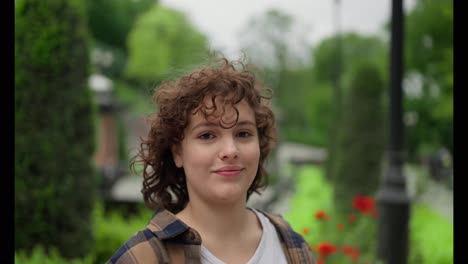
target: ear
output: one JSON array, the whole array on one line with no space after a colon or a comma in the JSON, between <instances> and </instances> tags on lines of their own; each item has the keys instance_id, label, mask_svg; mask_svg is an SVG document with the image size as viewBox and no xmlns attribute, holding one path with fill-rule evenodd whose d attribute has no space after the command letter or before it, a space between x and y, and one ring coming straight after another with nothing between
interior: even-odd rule
<instances>
[{"instance_id":1,"label":"ear","mask_svg":"<svg viewBox=\"0 0 468 264\"><path fill-rule=\"evenodd\" d=\"M174 160L174 162L177 168L181 168L183 167L183 163L181 153L180 145L172 145L171 148L172 155Z\"/></svg>"}]
</instances>

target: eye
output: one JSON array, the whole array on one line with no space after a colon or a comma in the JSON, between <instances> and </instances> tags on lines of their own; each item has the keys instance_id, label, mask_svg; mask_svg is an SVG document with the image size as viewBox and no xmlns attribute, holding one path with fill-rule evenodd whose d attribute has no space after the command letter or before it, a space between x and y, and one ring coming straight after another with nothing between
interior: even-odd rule
<instances>
[{"instance_id":1,"label":"eye","mask_svg":"<svg viewBox=\"0 0 468 264\"><path fill-rule=\"evenodd\" d=\"M207 132L203 133L198 136L198 138L203 140L207 140L215 138L215 135L211 133Z\"/></svg>"},{"instance_id":2,"label":"eye","mask_svg":"<svg viewBox=\"0 0 468 264\"><path fill-rule=\"evenodd\" d=\"M248 131L242 131L238 133L238 137L244 138L251 137L253 134Z\"/></svg>"}]
</instances>

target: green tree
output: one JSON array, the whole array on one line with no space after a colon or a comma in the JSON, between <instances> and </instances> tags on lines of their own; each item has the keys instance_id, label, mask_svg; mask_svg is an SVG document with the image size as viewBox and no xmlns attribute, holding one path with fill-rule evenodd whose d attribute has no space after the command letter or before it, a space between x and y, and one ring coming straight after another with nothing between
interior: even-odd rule
<instances>
[{"instance_id":1,"label":"green tree","mask_svg":"<svg viewBox=\"0 0 468 264\"><path fill-rule=\"evenodd\" d=\"M341 128L338 132L337 145L337 151L331 167L331 177L334 188L334 202L340 212L349 213L349 204L353 197L357 195L374 195L378 185L381 172L381 165L385 143L385 116L383 96L384 88L383 81L375 65L368 63L364 63L361 65L357 65L353 70L348 92L345 97L343 107L345 111L343 111Z\"/></svg>"},{"instance_id":2,"label":"green tree","mask_svg":"<svg viewBox=\"0 0 468 264\"><path fill-rule=\"evenodd\" d=\"M453 1L423 0L417 2L415 7L405 17L405 69L407 73L406 78L405 111L413 115L413 122L409 122L406 132L406 144L411 158L415 159L424 152L424 148L429 145L429 151L441 146L445 146L453 153Z\"/></svg>"},{"instance_id":3,"label":"green tree","mask_svg":"<svg viewBox=\"0 0 468 264\"><path fill-rule=\"evenodd\" d=\"M320 137L315 131L315 124L312 124L308 118L308 113L311 86L310 69L306 67L308 46L304 37L305 28L291 16L283 11L272 9L250 19L240 34L241 44L243 50L253 63L260 65L265 69L265 79L267 84L274 92L273 102L279 121L279 135L282 140L313 144L320 143Z\"/></svg>"},{"instance_id":4,"label":"green tree","mask_svg":"<svg viewBox=\"0 0 468 264\"><path fill-rule=\"evenodd\" d=\"M318 94L326 94L326 92L321 90L327 89L331 96L323 98L329 100L321 105L328 105L329 112L323 113L316 118L327 118L330 120L326 129L327 134L328 158L326 164L326 175L327 179L332 180L334 167L336 163L335 159L340 155L338 147L338 134L342 129L342 119L344 114L350 110L342 107L343 101L347 100L345 97L349 92L346 84L355 77L356 67L360 67L361 63L368 63L372 64L383 80L382 84L386 83L388 68L388 50L383 40L374 36L362 36L356 33L350 32L339 36L333 36L322 41L312 50L312 62L313 66L312 75L316 81L315 88ZM341 71L339 80L336 80L337 76L337 61L341 62ZM338 41L341 41L341 45L338 45ZM341 51L337 50L341 46Z\"/></svg>"},{"instance_id":5,"label":"green tree","mask_svg":"<svg viewBox=\"0 0 468 264\"><path fill-rule=\"evenodd\" d=\"M305 118L310 125L310 130L303 130L303 134L308 137L304 141L304 143L308 143L320 147L327 148L330 144L330 137L329 128L332 123L332 110L334 106L333 99L333 90L330 84L315 81L315 80L311 75L312 70L309 70L303 74L307 74L310 80L305 85L305 91L302 100L306 101L305 105L301 106L305 116Z\"/></svg>"},{"instance_id":6,"label":"green tree","mask_svg":"<svg viewBox=\"0 0 468 264\"><path fill-rule=\"evenodd\" d=\"M256 64L264 66L278 72L282 70L303 67L304 58L307 58L307 48L308 46L304 37L306 28L300 24L290 15L281 10L271 9L257 16L252 17L241 31L239 37L242 47L245 52Z\"/></svg>"},{"instance_id":7,"label":"green tree","mask_svg":"<svg viewBox=\"0 0 468 264\"><path fill-rule=\"evenodd\" d=\"M156 5L157 0L140 0L136 1L132 0L86 0L86 8L88 16L88 24L90 32L94 39L105 44L116 48L120 50L126 51L127 47L126 42L127 36L134 24L137 17L149 8Z\"/></svg>"},{"instance_id":8,"label":"green tree","mask_svg":"<svg viewBox=\"0 0 468 264\"><path fill-rule=\"evenodd\" d=\"M313 47L311 60L314 68L313 75L317 81L332 83L336 77L336 61L342 61L342 72L344 76L341 82L346 82L346 79L353 78L347 72L353 71L354 66L366 62L372 63L382 77L386 80L388 75L388 58L389 54L388 47L381 38L374 36L363 36L356 33L350 32L341 35L340 39L341 43L341 51L337 50L339 46L337 45L338 37L334 36L324 39L315 47ZM336 56L342 55L341 59Z\"/></svg>"},{"instance_id":9,"label":"green tree","mask_svg":"<svg viewBox=\"0 0 468 264\"><path fill-rule=\"evenodd\" d=\"M182 69L202 62L208 58L207 44L207 40L205 36L192 26L184 14L178 11L162 6L155 6L140 16L129 34L128 38L129 58L126 72L128 77L139 80L153 82L161 79L165 77L172 71L176 69Z\"/></svg>"},{"instance_id":10,"label":"green tree","mask_svg":"<svg viewBox=\"0 0 468 264\"><path fill-rule=\"evenodd\" d=\"M321 86L322 84L316 82L310 72L312 71L310 67L295 69L284 69L281 74L278 90L283 92L275 94L275 99L279 108L277 111L280 126L280 135L282 140L289 141L323 147L327 147L328 133L327 129L330 123L331 101L332 96L331 89Z\"/></svg>"},{"instance_id":11,"label":"green tree","mask_svg":"<svg viewBox=\"0 0 468 264\"><path fill-rule=\"evenodd\" d=\"M94 150L94 106L87 80L89 70L88 47L88 39L85 14L81 0L50 0L44 1L22 0L15 2L15 228L15 250L22 249L30 250L36 245L41 244L47 248L56 247L64 257L78 257L86 255L93 246L92 220L91 216L97 187L92 158Z\"/></svg>"},{"instance_id":12,"label":"green tree","mask_svg":"<svg viewBox=\"0 0 468 264\"><path fill-rule=\"evenodd\" d=\"M92 53L94 70L102 73L114 79L118 78L122 78L122 74L126 66L128 53L127 50L127 37L138 16L156 4L157 0L114 0L110 1L106 0L86 0L86 8L88 20L88 25L90 33L93 39L92 44ZM102 57L108 57L105 59Z\"/></svg>"}]
</instances>

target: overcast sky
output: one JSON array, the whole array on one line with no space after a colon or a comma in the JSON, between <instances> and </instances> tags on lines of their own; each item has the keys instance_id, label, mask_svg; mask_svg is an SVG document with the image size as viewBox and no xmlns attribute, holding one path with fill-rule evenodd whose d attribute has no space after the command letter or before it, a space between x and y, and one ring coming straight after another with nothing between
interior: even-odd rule
<instances>
[{"instance_id":1,"label":"overcast sky","mask_svg":"<svg viewBox=\"0 0 468 264\"><path fill-rule=\"evenodd\" d=\"M209 38L211 47L224 51L226 56L237 56L240 48L238 39L240 32L246 25L250 18L263 13L270 8L277 8L294 17L295 21L307 29L306 39L311 45L315 45L322 39L334 33L336 29L336 10L339 10L339 20L342 31L352 31L364 34L376 34L380 32L385 22L389 20L391 12L391 0L264 0L160 0L159 4L175 8L185 13L201 32L205 33ZM416 0L404 0L404 8L409 11L414 5ZM339 8L335 9L337 1Z\"/></svg>"}]
</instances>

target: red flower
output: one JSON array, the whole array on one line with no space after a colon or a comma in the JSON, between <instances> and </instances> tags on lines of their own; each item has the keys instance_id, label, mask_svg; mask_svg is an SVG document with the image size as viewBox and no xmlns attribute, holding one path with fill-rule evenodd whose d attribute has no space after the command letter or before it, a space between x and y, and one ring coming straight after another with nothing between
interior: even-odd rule
<instances>
[{"instance_id":1,"label":"red flower","mask_svg":"<svg viewBox=\"0 0 468 264\"><path fill-rule=\"evenodd\" d=\"M343 224L339 224L338 223L337 228L338 231L342 231L344 227L344 225Z\"/></svg>"},{"instance_id":2,"label":"red flower","mask_svg":"<svg viewBox=\"0 0 468 264\"><path fill-rule=\"evenodd\" d=\"M348 245L344 245L342 248L342 250L344 254L349 256L354 262L358 261L360 254L360 252L358 248L354 248Z\"/></svg>"},{"instance_id":3,"label":"red flower","mask_svg":"<svg viewBox=\"0 0 468 264\"><path fill-rule=\"evenodd\" d=\"M344 245L342 248L342 250L345 255L349 255L354 251L353 247L352 247L348 245Z\"/></svg>"},{"instance_id":4,"label":"red flower","mask_svg":"<svg viewBox=\"0 0 468 264\"><path fill-rule=\"evenodd\" d=\"M315 218L321 220L328 220L330 217L322 210L318 211L315 214Z\"/></svg>"},{"instance_id":5,"label":"red flower","mask_svg":"<svg viewBox=\"0 0 468 264\"><path fill-rule=\"evenodd\" d=\"M308 235L310 232L309 228L304 228L302 232L304 235Z\"/></svg>"},{"instance_id":6,"label":"red flower","mask_svg":"<svg viewBox=\"0 0 468 264\"><path fill-rule=\"evenodd\" d=\"M320 257L325 258L329 255L334 253L337 251L337 247L333 244L326 242L321 242L317 247L317 249L320 255Z\"/></svg>"},{"instance_id":7,"label":"red flower","mask_svg":"<svg viewBox=\"0 0 468 264\"><path fill-rule=\"evenodd\" d=\"M313 251L318 253L317 264L325 264L325 259L329 256L336 253L337 251L341 251L343 255L349 258L354 262L358 262L361 254L359 248L348 245L337 245L327 242L322 242L315 245L310 244L310 246ZM375 200L369 196L358 195L353 199L352 204L353 208L358 211L363 215L367 215L373 218L377 218L376 204ZM314 217L319 220L328 220L332 218L323 211L324 210L320 210L315 213ZM349 223L354 223L357 219L358 214L354 213L350 213L347 219ZM336 227L337 231L343 231L345 223L341 223L337 222ZM304 227L303 232L305 234L309 234L309 229ZM365 262L364 264L369 264L369 262ZM352 224L348 226L352 228Z\"/></svg>"},{"instance_id":8,"label":"red flower","mask_svg":"<svg viewBox=\"0 0 468 264\"><path fill-rule=\"evenodd\" d=\"M359 211L363 214L370 214L373 212L375 212L375 202L373 198L368 196L364 196L358 195L353 200L352 204L354 209L358 210Z\"/></svg>"}]
</instances>

